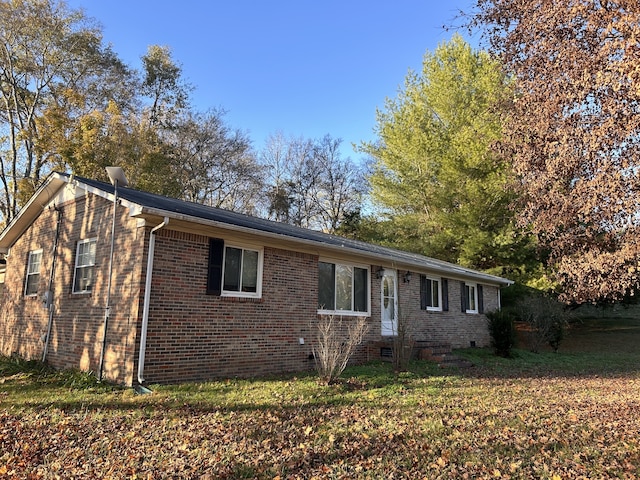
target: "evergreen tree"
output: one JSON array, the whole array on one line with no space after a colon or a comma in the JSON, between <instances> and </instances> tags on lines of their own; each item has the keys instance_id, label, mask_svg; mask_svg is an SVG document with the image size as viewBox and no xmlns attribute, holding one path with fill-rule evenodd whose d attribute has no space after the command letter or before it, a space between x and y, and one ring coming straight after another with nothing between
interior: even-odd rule
<instances>
[{"instance_id":1,"label":"evergreen tree","mask_svg":"<svg viewBox=\"0 0 640 480\"><path fill-rule=\"evenodd\" d=\"M500 110L511 93L509 80L498 62L485 52L473 50L458 34L448 42L442 44L432 53L426 52L421 73L409 72L403 88L396 99L387 99L384 109L377 114L378 142L362 144L361 150L373 156L371 179L373 201L390 217L396 246L467 266L504 273L505 268L519 268L532 262L533 252L530 240L515 228L510 207L515 198L510 186L512 176L509 164L493 152L492 145L502 137Z\"/></svg>"}]
</instances>

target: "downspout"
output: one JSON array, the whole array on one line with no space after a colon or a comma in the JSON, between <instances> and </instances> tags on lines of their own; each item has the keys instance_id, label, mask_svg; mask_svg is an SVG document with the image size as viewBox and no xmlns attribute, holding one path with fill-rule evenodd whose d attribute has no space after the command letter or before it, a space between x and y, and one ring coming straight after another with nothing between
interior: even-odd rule
<instances>
[{"instance_id":1,"label":"downspout","mask_svg":"<svg viewBox=\"0 0 640 480\"><path fill-rule=\"evenodd\" d=\"M51 334L53 319L53 284L55 276L55 271L57 255L57 247L59 239L60 228L63 214L62 209L53 206L57 213L57 220L55 237L52 256L52 263L48 286L43 302L45 307L47 308L49 312L46 337L43 351L42 362L44 363L46 359Z\"/></svg>"},{"instance_id":2,"label":"downspout","mask_svg":"<svg viewBox=\"0 0 640 480\"><path fill-rule=\"evenodd\" d=\"M144 384L144 367L146 348L146 344L148 324L150 304L152 274L154 262L155 242L155 232L166 226L169 222L169 218L164 216L164 221L152 229L150 233L149 247L147 259L147 264L143 310L141 330L139 354L138 365L137 378L140 385Z\"/></svg>"}]
</instances>

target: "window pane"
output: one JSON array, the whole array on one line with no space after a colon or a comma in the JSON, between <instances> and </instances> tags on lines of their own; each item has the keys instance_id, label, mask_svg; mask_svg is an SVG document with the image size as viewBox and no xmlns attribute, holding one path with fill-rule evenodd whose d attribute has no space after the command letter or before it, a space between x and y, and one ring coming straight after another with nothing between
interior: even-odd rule
<instances>
[{"instance_id":1,"label":"window pane","mask_svg":"<svg viewBox=\"0 0 640 480\"><path fill-rule=\"evenodd\" d=\"M358 312L366 312L368 304L367 300L368 298L368 271L365 269L355 267L354 270L354 310Z\"/></svg>"},{"instance_id":2,"label":"window pane","mask_svg":"<svg viewBox=\"0 0 640 480\"><path fill-rule=\"evenodd\" d=\"M234 291L240 291L240 268L242 256L242 250L237 248L227 247L225 251L224 277L223 286L223 290Z\"/></svg>"},{"instance_id":3,"label":"window pane","mask_svg":"<svg viewBox=\"0 0 640 480\"><path fill-rule=\"evenodd\" d=\"M475 286L467 285L467 294L468 310L473 311L477 309L476 305L475 290Z\"/></svg>"},{"instance_id":4,"label":"window pane","mask_svg":"<svg viewBox=\"0 0 640 480\"><path fill-rule=\"evenodd\" d=\"M80 267L76 269L76 275L74 287L74 292L83 292L92 290L93 282L93 266L87 266L85 267Z\"/></svg>"},{"instance_id":5,"label":"window pane","mask_svg":"<svg viewBox=\"0 0 640 480\"><path fill-rule=\"evenodd\" d=\"M344 265L336 265L336 310L352 310L352 289L353 267Z\"/></svg>"},{"instance_id":6,"label":"window pane","mask_svg":"<svg viewBox=\"0 0 640 480\"><path fill-rule=\"evenodd\" d=\"M319 309L324 310L335 310L335 265L333 264L323 262L319 262L318 267L318 301Z\"/></svg>"},{"instance_id":7,"label":"window pane","mask_svg":"<svg viewBox=\"0 0 640 480\"><path fill-rule=\"evenodd\" d=\"M29 256L29 264L28 273L31 274L39 274L40 269L40 265L42 253L40 252L36 252L38 253L30 253Z\"/></svg>"},{"instance_id":8,"label":"window pane","mask_svg":"<svg viewBox=\"0 0 640 480\"><path fill-rule=\"evenodd\" d=\"M258 251L244 250L243 253L242 276L242 291L254 293L257 292L257 281L258 259Z\"/></svg>"},{"instance_id":9,"label":"window pane","mask_svg":"<svg viewBox=\"0 0 640 480\"><path fill-rule=\"evenodd\" d=\"M391 277L385 275L383 278L383 309L386 311L387 319L391 321L395 320L395 292L394 283Z\"/></svg>"},{"instance_id":10,"label":"window pane","mask_svg":"<svg viewBox=\"0 0 640 480\"><path fill-rule=\"evenodd\" d=\"M439 282L436 280L432 280L432 286L431 291L432 297L431 302L431 306L435 308L439 308Z\"/></svg>"}]
</instances>

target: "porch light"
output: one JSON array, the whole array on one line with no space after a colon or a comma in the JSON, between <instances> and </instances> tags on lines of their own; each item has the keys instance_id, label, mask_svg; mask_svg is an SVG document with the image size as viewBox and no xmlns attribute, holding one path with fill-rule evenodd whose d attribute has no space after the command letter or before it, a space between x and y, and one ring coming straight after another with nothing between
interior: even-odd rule
<instances>
[{"instance_id":1,"label":"porch light","mask_svg":"<svg viewBox=\"0 0 640 480\"><path fill-rule=\"evenodd\" d=\"M378 270L376 272L376 277L377 279L381 279L382 278L384 274L384 270L383 267L378 267Z\"/></svg>"},{"instance_id":2,"label":"porch light","mask_svg":"<svg viewBox=\"0 0 640 480\"><path fill-rule=\"evenodd\" d=\"M403 279L403 280L405 283L409 283L412 275L413 274L409 271L408 271L404 274Z\"/></svg>"}]
</instances>

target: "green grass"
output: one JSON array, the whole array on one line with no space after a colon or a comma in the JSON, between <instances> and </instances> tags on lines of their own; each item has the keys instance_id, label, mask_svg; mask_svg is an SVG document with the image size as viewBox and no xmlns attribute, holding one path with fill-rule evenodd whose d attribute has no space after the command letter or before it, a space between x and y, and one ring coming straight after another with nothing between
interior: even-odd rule
<instances>
[{"instance_id":1,"label":"green grass","mask_svg":"<svg viewBox=\"0 0 640 480\"><path fill-rule=\"evenodd\" d=\"M349 368L335 385L322 385L312 373L265 379L233 379L173 386L152 386L153 394L136 396L133 390L97 382L91 374L76 372L55 372L38 363L0 357L0 478L205 478L635 478L640 475L640 348L640 320L589 318L575 326L558 353L544 352L537 355L521 348L511 360L495 357L487 349L469 349L458 352L476 365L468 369L441 369L429 362L412 362L409 371L396 375L387 362Z\"/></svg>"}]
</instances>

